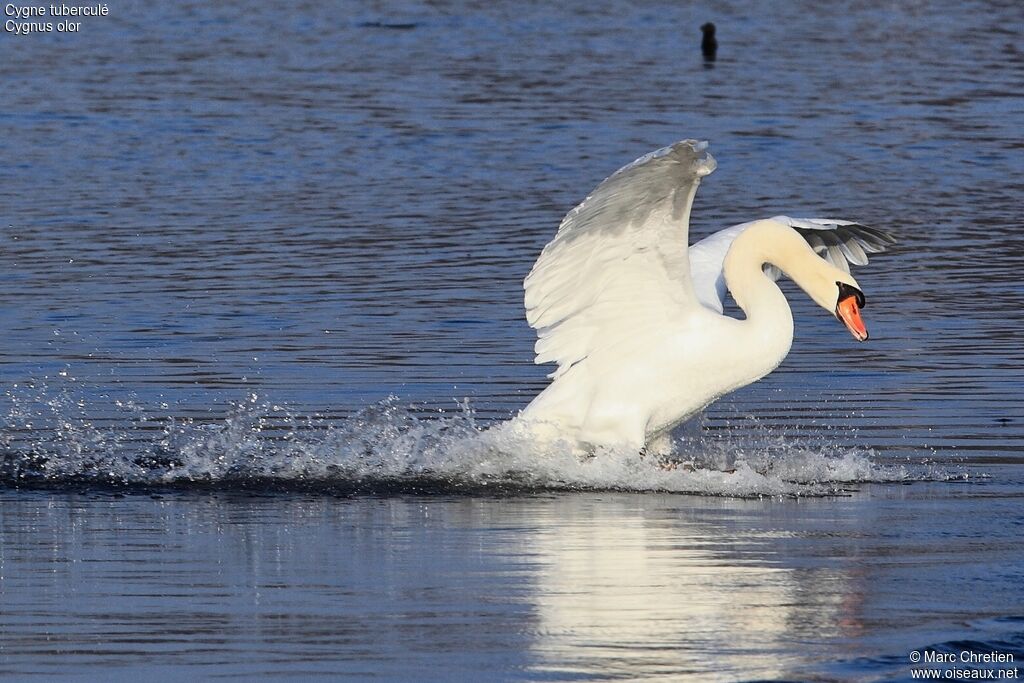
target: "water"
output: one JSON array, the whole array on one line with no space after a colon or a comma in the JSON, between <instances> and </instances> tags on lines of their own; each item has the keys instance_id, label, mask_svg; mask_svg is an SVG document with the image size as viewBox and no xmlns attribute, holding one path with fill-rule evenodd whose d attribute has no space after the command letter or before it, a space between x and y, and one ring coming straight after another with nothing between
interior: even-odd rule
<instances>
[{"instance_id":1,"label":"water","mask_svg":"<svg viewBox=\"0 0 1024 683\"><path fill-rule=\"evenodd\" d=\"M394 497L345 500L285 495L185 494L112 498L95 494L3 493L4 603L3 672L9 674L103 673L120 679L157 669L161 676L345 675L413 680L527 680L772 678L842 680L908 673L907 652L928 646L959 651L958 641L974 639L976 648L1021 653L1021 620L1005 616L1020 596L1019 479L1004 484L951 489L947 484L871 487L849 498L744 500L653 494L535 494L510 497ZM991 516L958 514L985 505Z\"/></svg>"},{"instance_id":2,"label":"water","mask_svg":"<svg viewBox=\"0 0 1024 683\"><path fill-rule=\"evenodd\" d=\"M235 6L120 4L73 35L0 36L5 89L0 110L0 384L0 676L331 676L458 679L869 680L910 677L912 650L1024 653L1021 532L1024 483L1024 348L1020 334L1024 242L1020 230L1024 58L1018 45L1022 11L1011 3L862 3L839 12L810 3L592 6L573 1L550 5ZM789 285L798 328L792 354L774 375L721 401L678 436L682 450L706 469L668 471L624 453L581 463L557 448L541 453L499 426L544 386L547 368L532 365L532 332L523 321L521 280L565 213L608 173L639 155L684 137L708 138L720 166L697 195L692 234L778 213L848 217L895 232L901 244L856 273L867 294L871 342L861 345ZM719 59L701 61L699 25L718 24Z\"/></svg>"}]
</instances>

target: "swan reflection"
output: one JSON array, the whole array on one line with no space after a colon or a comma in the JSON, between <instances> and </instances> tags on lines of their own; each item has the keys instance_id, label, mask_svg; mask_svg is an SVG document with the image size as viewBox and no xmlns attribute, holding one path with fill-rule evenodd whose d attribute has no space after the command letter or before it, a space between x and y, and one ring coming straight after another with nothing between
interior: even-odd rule
<instances>
[{"instance_id":1,"label":"swan reflection","mask_svg":"<svg viewBox=\"0 0 1024 683\"><path fill-rule=\"evenodd\" d=\"M857 633L861 595L853 572L821 566L820 561L806 569L792 566L792 546L801 543L798 535L779 525L779 517L766 513L763 501L703 501L700 508L677 509L669 496L653 506L641 496L610 496L608 500L567 498L554 503L559 512L530 542L530 552L545 561L536 590L537 636L533 646L536 670L559 675L653 678L662 675L676 680L687 672L698 678L732 675L778 677L801 666L798 643Z\"/></svg>"}]
</instances>

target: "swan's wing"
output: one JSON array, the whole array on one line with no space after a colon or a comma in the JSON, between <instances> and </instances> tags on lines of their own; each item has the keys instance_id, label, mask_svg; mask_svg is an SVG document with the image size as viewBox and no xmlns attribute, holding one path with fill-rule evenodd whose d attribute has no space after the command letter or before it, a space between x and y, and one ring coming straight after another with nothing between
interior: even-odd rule
<instances>
[{"instance_id":1,"label":"swan's wing","mask_svg":"<svg viewBox=\"0 0 1024 683\"><path fill-rule=\"evenodd\" d=\"M723 313L727 291L724 275L724 261L732 242L752 223L744 223L727 228L712 234L691 246L689 251L694 291L701 304L707 308L718 313Z\"/></svg>"},{"instance_id":2,"label":"swan's wing","mask_svg":"<svg viewBox=\"0 0 1024 683\"><path fill-rule=\"evenodd\" d=\"M552 376L557 377L601 345L608 345L649 325L663 324L666 307L695 305L687 254L689 213L700 179L714 170L716 161L704 151L708 143L685 140L641 157L609 177L564 218L554 239L545 247L524 283L527 320L538 332L535 363L556 362L560 366Z\"/></svg>"},{"instance_id":3,"label":"swan's wing","mask_svg":"<svg viewBox=\"0 0 1024 683\"><path fill-rule=\"evenodd\" d=\"M775 216L771 220L787 225L801 234L817 254L837 267L848 272L850 265L868 265L868 253L879 253L887 250L897 242L889 233L851 221L822 218L793 218L785 216ZM690 257L694 290L702 305L719 313L723 313L726 297L726 287L723 270L724 259L734 239L753 223L749 222L730 227L712 234L690 247ZM765 273L777 281L783 274L775 266L765 265Z\"/></svg>"}]
</instances>

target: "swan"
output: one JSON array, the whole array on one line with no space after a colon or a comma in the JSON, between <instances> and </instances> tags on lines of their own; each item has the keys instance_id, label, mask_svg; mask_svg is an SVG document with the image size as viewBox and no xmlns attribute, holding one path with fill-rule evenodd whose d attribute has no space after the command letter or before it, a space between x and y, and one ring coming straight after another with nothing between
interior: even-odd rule
<instances>
[{"instance_id":1,"label":"swan","mask_svg":"<svg viewBox=\"0 0 1024 683\"><path fill-rule=\"evenodd\" d=\"M726 228L689 247L688 230L692 204L701 179L715 170L717 161L706 151L707 142L684 140L636 159L610 176L564 218L553 240L547 244L524 282L527 322L538 332L535 363L557 363L549 384L517 417L537 437L570 441L587 454L599 447L647 450L649 446L663 448L669 431L727 393L754 382L776 369L790 350L794 329L791 307L775 281L785 272L818 304L839 319L859 342L869 337L860 313L866 299L848 264L866 265L867 254L884 251L896 241L887 233L849 221L778 216ZM724 315L727 289L746 319Z\"/></svg>"}]
</instances>

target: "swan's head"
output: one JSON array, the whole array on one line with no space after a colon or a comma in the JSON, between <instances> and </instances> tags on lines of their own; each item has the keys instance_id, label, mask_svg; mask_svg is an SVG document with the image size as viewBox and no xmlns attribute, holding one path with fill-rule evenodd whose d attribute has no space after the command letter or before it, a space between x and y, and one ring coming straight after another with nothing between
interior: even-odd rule
<instances>
[{"instance_id":1,"label":"swan's head","mask_svg":"<svg viewBox=\"0 0 1024 683\"><path fill-rule=\"evenodd\" d=\"M814 281L814 285L805 289L816 302L831 313L846 326L855 339L862 342L867 340L869 335L860 313L865 304L865 297L861 289L853 277L847 273L816 257L821 262L820 271Z\"/></svg>"},{"instance_id":2,"label":"swan's head","mask_svg":"<svg viewBox=\"0 0 1024 683\"><path fill-rule=\"evenodd\" d=\"M836 267L816 254L804 243L800 247L806 256L801 261L798 268L793 268L792 277L811 297L820 306L831 313L846 326L855 339L862 342L868 340L868 332L859 312L865 306L865 296L855 279L846 271Z\"/></svg>"},{"instance_id":3,"label":"swan's head","mask_svg":"<svg viewBox=\"0 0 1024 683\"><path fill-rule=\"evenodd\" d=\"M847 328L856 339L862 342L867 340L869 335L865 325L860 315L860 311L865 305L865 297L862 291L854 284L850 284L837 280L838 296L834 312L837 318L844 323Z\"/></svg>"}]
</instances>

